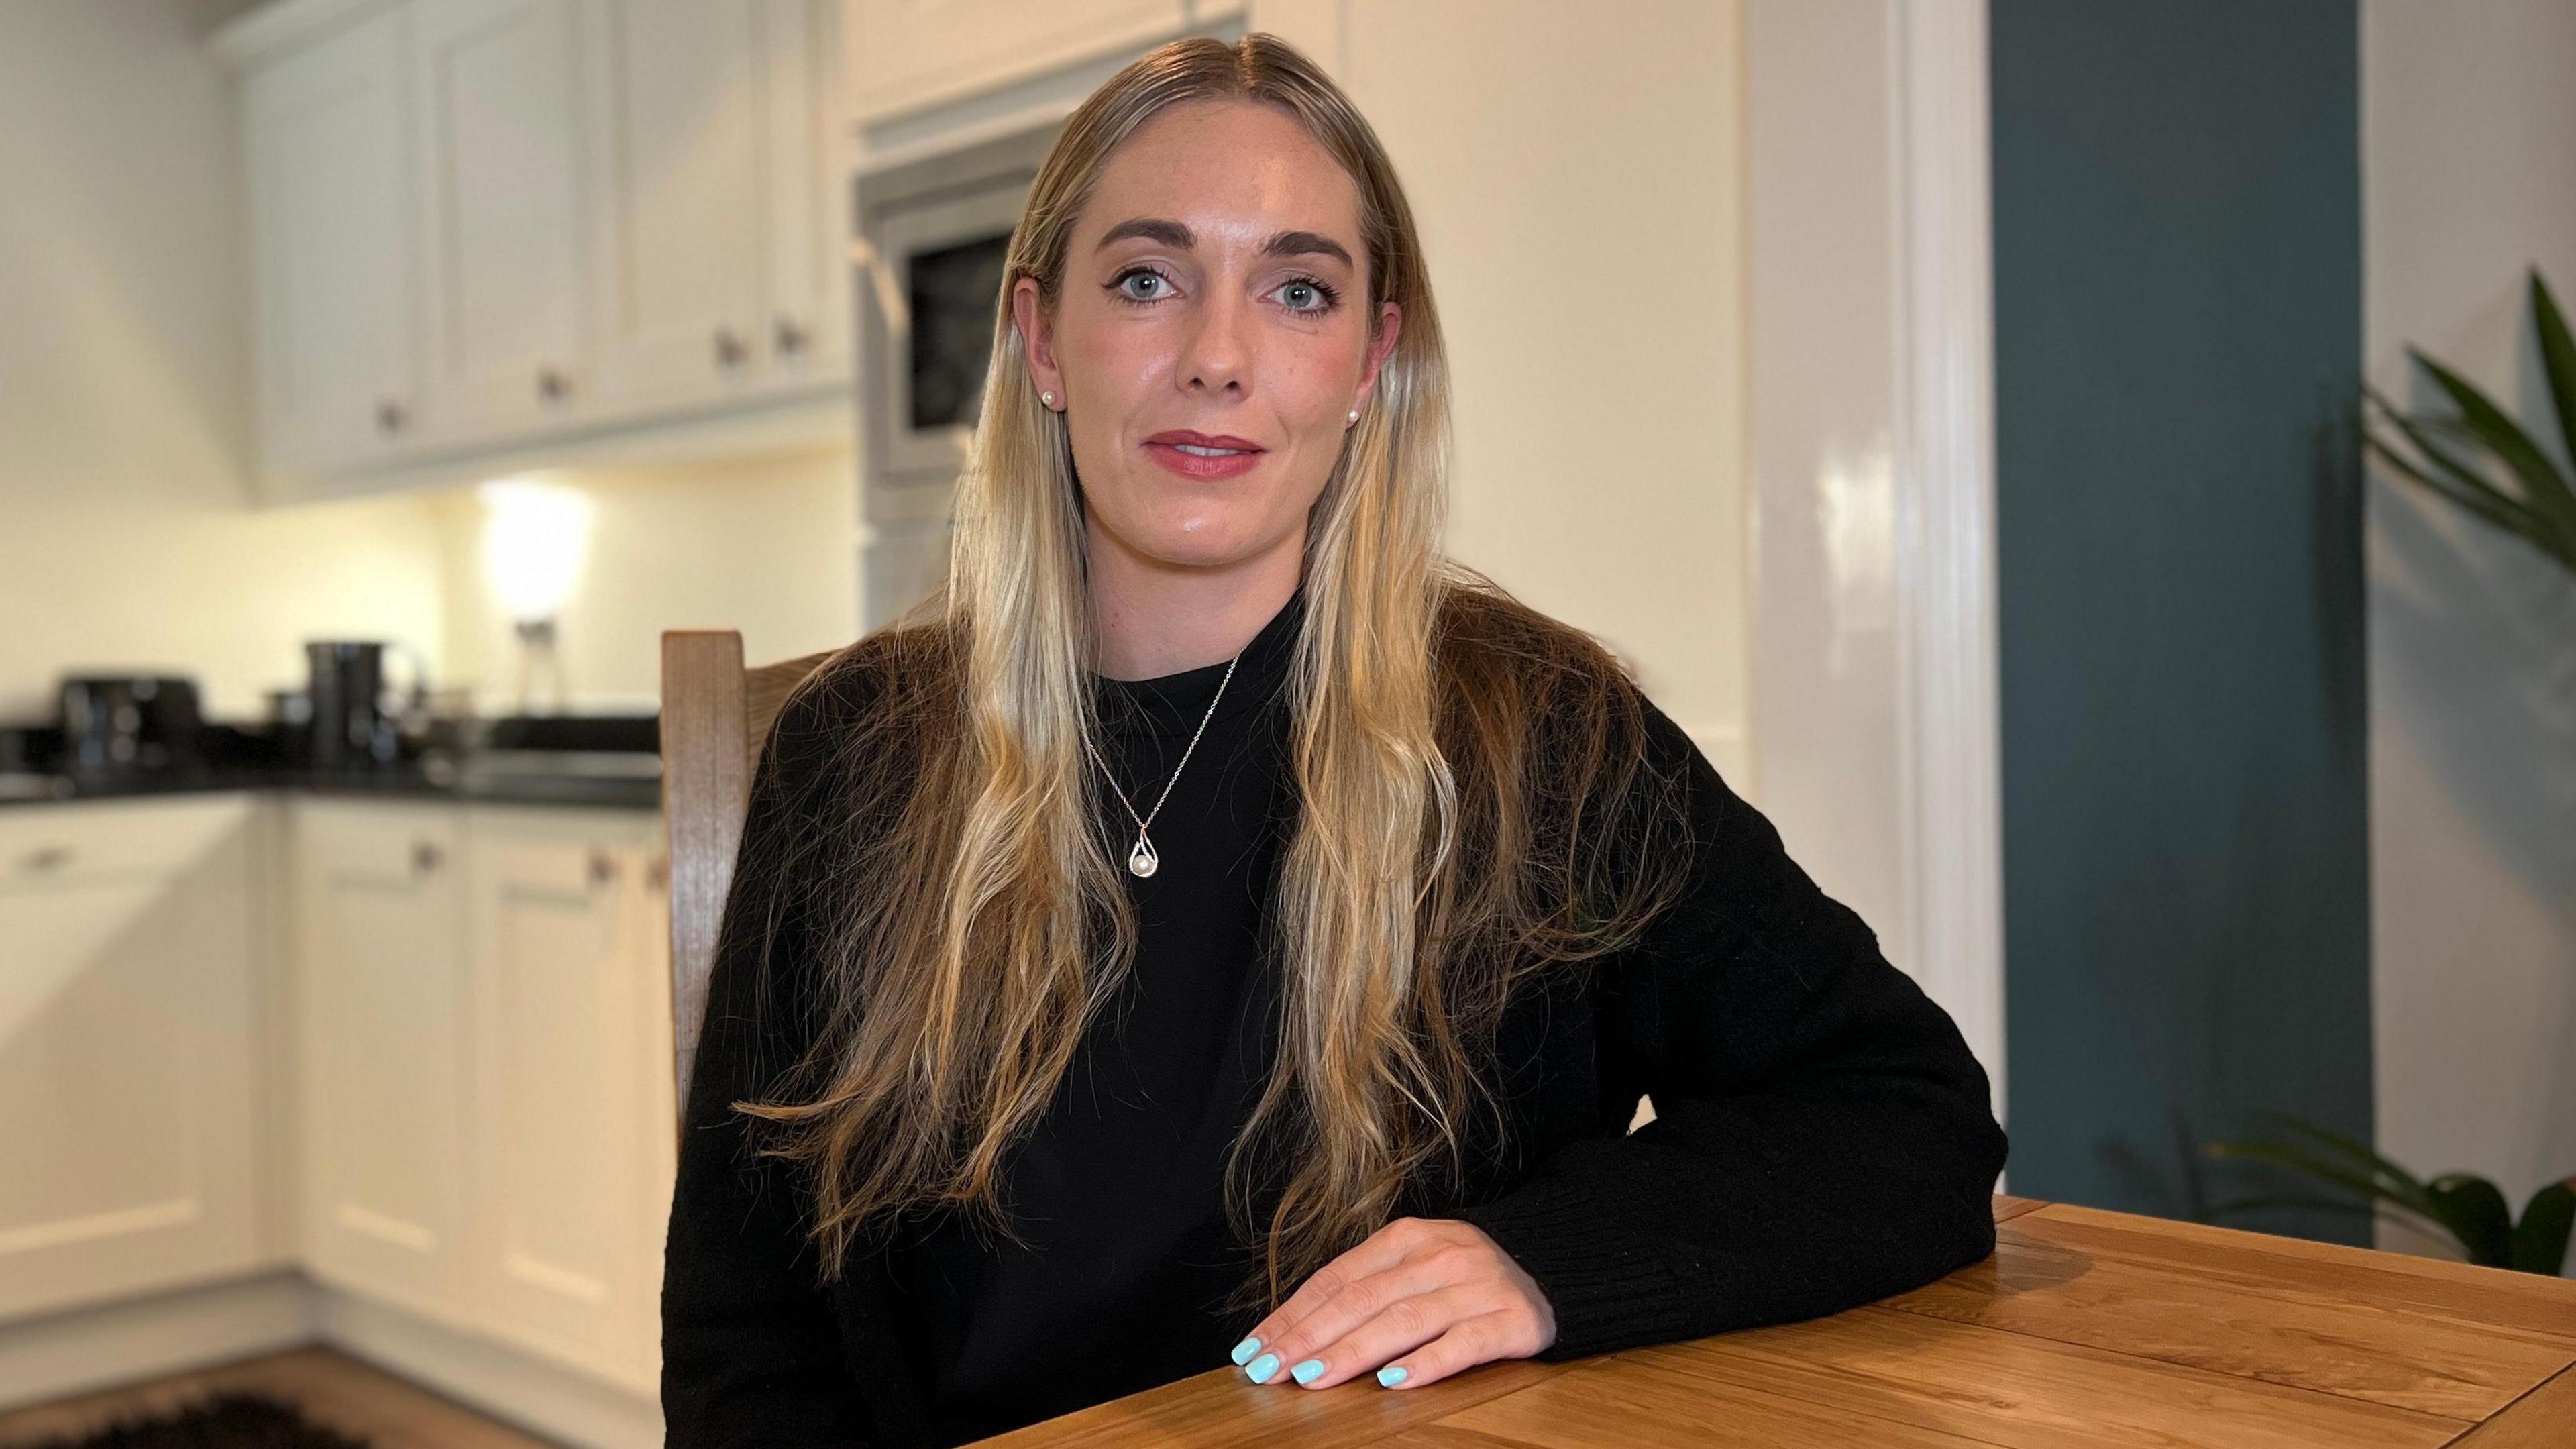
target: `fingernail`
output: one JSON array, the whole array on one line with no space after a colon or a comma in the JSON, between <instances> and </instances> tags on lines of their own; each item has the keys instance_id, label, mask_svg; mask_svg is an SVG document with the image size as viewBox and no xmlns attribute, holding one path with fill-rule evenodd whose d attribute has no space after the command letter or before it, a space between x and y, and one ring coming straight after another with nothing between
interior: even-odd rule
<instances>
[{"instance_id":1,"label":"fingernail","mask_svg":"<svg viewBox=\"0 0 2576 1449\"><path fill-rule=\"evenodd\" d=\"M1264 1353L1243 1368L1252 1382L1263 1383L1276 1372L1280 1364L1275 1354Z\"/></svg>"},{"instance_id":2,"label":"fingernail","mask_svg":"<svg viewBox=\"0 0 2576 1449\"><path fill-rule=\"evenodd\" d=\"M1409 1371L1404 1367L1389 1365L1377 1371L1376 1377L1381 1386L1390 1388L1406 1379Z\"/></svg>"},{"instance_id":3,"label":"fingernail","mask_svg":"<svg viewBox=\"0 0 2576 1449\"><path fill-rule=\"evenodd\" d=\"M1324 1364L1320 1360L1310 1358L1297 1365L1290 1371L1300 1385L1309 1383L1324 1372Z\"/></svg>"},{"instance_id":4,"label":"fingernail","mask_svg":"<svg viewBox=\"0 0 2576 1449\"><path fill-rule=\"evenodd\" d=\"M1261 1340L1254 1336L1247 1336L1231 1350L1231 1359L1238 1366L1242 1365L1261 1347Z\"/></svg>"}]
</instances>

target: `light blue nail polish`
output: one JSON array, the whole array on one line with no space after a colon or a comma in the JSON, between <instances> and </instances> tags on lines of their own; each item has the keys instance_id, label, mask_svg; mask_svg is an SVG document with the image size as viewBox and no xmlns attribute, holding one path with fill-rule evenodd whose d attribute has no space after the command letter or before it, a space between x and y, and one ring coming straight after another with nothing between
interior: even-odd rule
<instances>
[{"instance_id":1,"label":"light blue nail polish","mask_svg":"<svg viewBox=\"0 0 2576 1449\"><path fill-rule=\"evenodd\" d=\"M1290 1371L1300 1385L1309 1383L1324 1372L1324 1364L1320 1360L1309 1358L1296 1366Z\"/></svg>"},{"instance_id":2,"label":"light blue nail polish","mask_svg":"<svg viewBox=\"0 0 2576 1449\"><path fill-rule=\"evenodd\" d=\"M1255 1353L1259 1350L1262 1342L1258 1337L1247 1336L1231 1350L1232 1361L1238 1366L1242 1365Z\"/></svg>"},{"instance_id":3,"label":"light blue nail polish","mask_svg":"<svg viewBox=\"0 0 2576 1449\"><path fill-rule=\"evenodd\" d=\"M1376 1376L1378 1382L1384 1387L1391 1387L1403 1381L1410 1375L1406 1368L1390 1365L1378 1370Z\"/></svg>"},{"instance_id":4,"label":"light blue nail polish","mask_svg":"<svg viewBox=\"0 0 2576 1449\"><path fill-rule=\"evenodd\" d=\"M1263 1383L1276 1372L1280 1364L1275 1354L1266 1353L1243 1367L1252 1382Z\"/></svg>"}]
</instances>

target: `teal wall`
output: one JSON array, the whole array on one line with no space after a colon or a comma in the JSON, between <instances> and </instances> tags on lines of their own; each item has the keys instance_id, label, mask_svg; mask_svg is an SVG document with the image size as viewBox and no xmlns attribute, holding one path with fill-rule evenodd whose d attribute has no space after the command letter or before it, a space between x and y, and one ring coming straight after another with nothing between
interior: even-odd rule
<instances>
[{"instance_id":1,"label":"teal wall","mask_svg":"<svg viewBox=\"0 0 2576 1449\"><path fill-rule=\"evenodd\" d=\"M2174 1216L2262 1185L2221 1171L2195 1183L2177 1138L2246 1131L2257 1108L2287 1109L2369 1139L2371 1128L2363 605L2358 472L2347 421L2362 355L2357 18L2355 0L1993 0L1991 38L2010 1182L2021 1193ZM2362 1242L2364 1219L2300 1211L2222 1220Z\"/></svg>"}]
</instances>

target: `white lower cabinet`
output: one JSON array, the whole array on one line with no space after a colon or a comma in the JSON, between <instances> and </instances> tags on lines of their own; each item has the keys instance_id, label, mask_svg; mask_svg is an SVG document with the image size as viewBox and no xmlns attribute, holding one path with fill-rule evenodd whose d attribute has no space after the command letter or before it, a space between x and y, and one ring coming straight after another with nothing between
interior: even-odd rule
<instances>
[{"instance_id":1,"label":"white lower cabinet","mask_svg":"<svg viewBox=\"0 0 2576 1449\"><path fill-rule=\"evenodd\" d=\"M642 811L309 800L298 805L300 1001L305 1026L307 1262L326 1281L650 1395L659 1387L658 1299L675 1139L659 817Z\"/></svg>"},{"instance_id":2,"label":"white lower cabinet","mask_svg":"<svg viewBox=\"0 0 2576 1449\"><path fill-rule=\"evenodd\" d=\"M659 1387L658 1297L676 1112L669 1072L668 992L653 835L632 816L489 808L468 812L468 950L472 1016L476 1224L470 1277L486 1323L511 1340L649 1394Z\"/></svg>"},{"instance_id":3,"label":"white lower cabinet","mask_svg":"<svg viewBox=\"0 0 2576 1449\"><path fill-rule=\"evenodd\" d=\"M465 1179L469 1125L466 986L457 813L445 807L365 802L298 802L294 845L299 898L296 1000L303 1085L302 1167L304 1252L310 1272L335 1285L454 1320L473 1309L465 1253L472 1185Z\"/></svg>"},{"instance_id":4,"label":"white lower cabinet","mask_svg":"<svg viewBox=\"0 0 2576 1449\"><path fill-rule=\"evenodd\" d=\"M13 807L0 814L0 1161L0 1320L241 1274L274 1256L259 1193L266 1180L260 1043L264 1016L252 894L265 815L254 796L233 794L172 800Z\"/></svg>"}]
</instances>

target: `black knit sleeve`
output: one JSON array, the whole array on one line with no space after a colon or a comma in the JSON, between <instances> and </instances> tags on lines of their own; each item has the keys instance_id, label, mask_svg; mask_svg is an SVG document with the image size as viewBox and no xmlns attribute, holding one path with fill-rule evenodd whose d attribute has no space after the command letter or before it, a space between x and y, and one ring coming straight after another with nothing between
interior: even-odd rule
<instances>
[{"instance_id":1,"label":"black knit sleeve","mask_svg":"<svg viewBox=\"0 0 2576 1449\"><path fill-rule=\"evenodd\" d=\"M755 773L738 865L721 926L684 1118L665 1258L661 1395L669 1449L800 1449L872 1443L816 1257L803 1235L804 1199L785 1164L749 1153L745 1119L728 1104L774 1092L778 1071L801 1055L813 1029L805 912L795 882L784 879L787 844L813 808L833 715L819 704L830 691L807 689L783 709Z\"/></svg>"},{"instance_id":2,"label":"black knit sleeve","mask_svg":"<svg viewBox=\"0 0 2576 1449\"><path fill-rule=\"evenodd\" d=\"M1585 984L1596 1011L1600 1079L1622 1125L1641 1091L1650 1097L1655 1119L1630 1134L1580 1138L1558 1147L1500 1199L1452 1214L1483 1229L1541 1285L1557 1317L1557 1339L1536 1357L1553 1361L1829 1314L1921 1285L1993 1251L1990 1195L2005 1159L2005 1137L1990 1108L1988 1079L1950 1017L1880 953L1874 933L1849 909L1825 895L1788 856L1773 825L1730 790L1680 727L1648 704L1648 749L1686 771L1693 861L1688 887L1629 949L1602 959Z\"/></svg>"}]
</instances>

